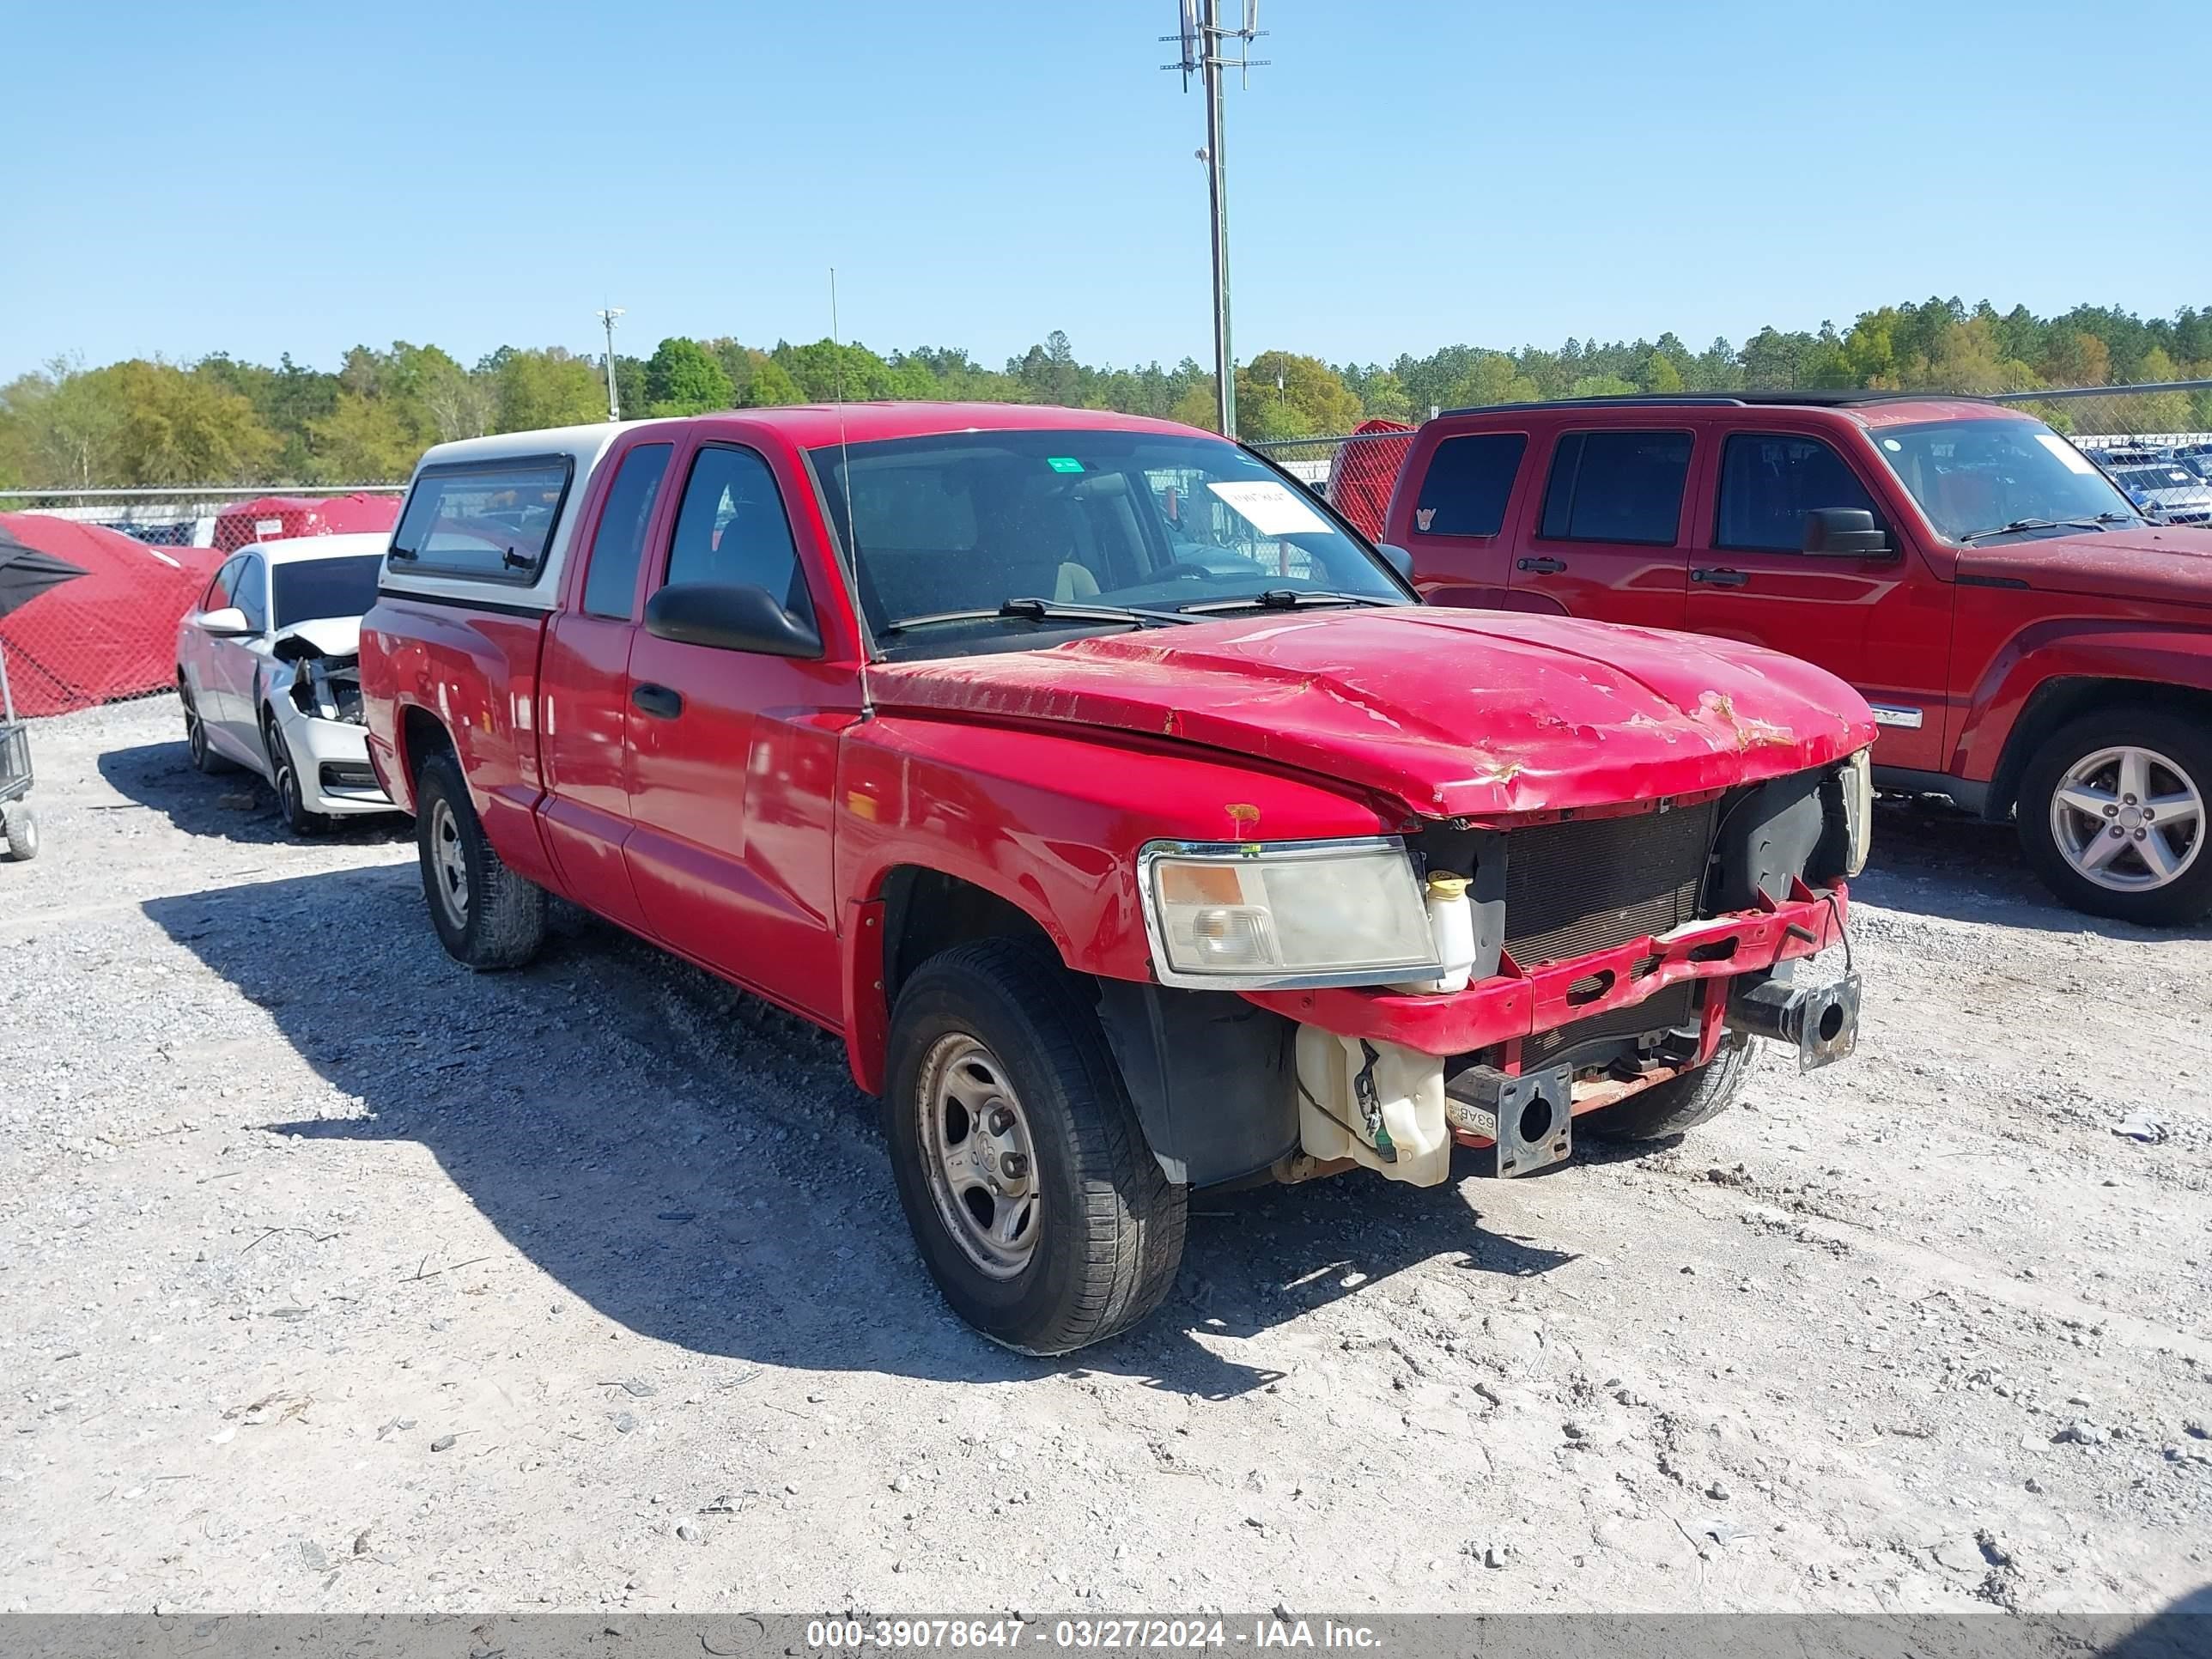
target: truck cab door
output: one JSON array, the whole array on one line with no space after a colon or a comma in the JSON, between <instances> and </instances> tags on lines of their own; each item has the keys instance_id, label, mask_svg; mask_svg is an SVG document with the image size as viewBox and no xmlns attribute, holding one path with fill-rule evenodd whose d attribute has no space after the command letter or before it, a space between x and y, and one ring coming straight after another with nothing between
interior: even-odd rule
<instances>
[{"instance_id":1,"label":"truck cab door","mask_svg":"<svg viewBox=\"0 0 2212 1659\"><path fill-rule=\"evenodd\" d=\"M639 444L610 460L613 473L583 544L583 574L549 628L539 670L539 742L546 793L539 811L544 837L569 897L595 912L640 932L647 928L623 850L631 831L629 795L629 659L641 595L645 550L664 514L658 511L675 447L664 442Z\"/></svg>"},{"instance_id":2,"label":"truck cab door","mask_svg":"<svg viewBox=\"0 0 2212 1659\"><path fill-rule=\"evenodd\" d=\"M836 1024L842 1018L831 863L832 802L839 732L860 712L860 679L853 665L659 637L641 624L629 650L627 722L630 830L624 855L648 933L671 948L784 1006ZM647 582L648 591L674 583L758 586L776 599L793 618L812 627L817 611L775 470L758 451L738 444L708 442L691 453L665 556Z\"/></svg>"},{"instance_id":3,"label":"truck cab door","mask_svg":"<svg viewBox=\"0 0 2212 1659\"><path fill-rule=\"evenodd\" d=\"M1691 574L1687 626L1692 630L1765 646L1814 663L1852 684L1874 706L1880 731L1874 757L1877 765L1929 772L1943 770L1951 624L1949 585L1934 580L1904 539L1898 520L1834 444L1813 432L1776 431L1728 434L1723 441L1714 513L1698 538ZM1888 545L1880 553L1806 551L1806 515L1819 507L1871 512Z\"/></svg>"},{"instance_id":4,"label":"truck cab door","mask_svg":"<svg viewBox=\"0 0 2212 1659\"><path fill-rule=\"evenodd\" d=\"M1510 574L1514 609L1551 610L1598 621L1673 629L1684 627L1688 561L1682 538L1682 508L1697 447L1690 429L1601 428L1559 433L1553 444L1543 495L1516 547Z\"/></svg>"}]
</instances>

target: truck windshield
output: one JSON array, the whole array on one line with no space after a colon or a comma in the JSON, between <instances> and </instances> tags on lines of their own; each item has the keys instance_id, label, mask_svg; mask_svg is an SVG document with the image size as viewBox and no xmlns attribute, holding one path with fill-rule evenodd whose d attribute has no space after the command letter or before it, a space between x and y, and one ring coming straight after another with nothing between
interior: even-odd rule
<instances>
[{"instance_id":1,"label":"truck windshield","mask_svg":"<svg viewBox=\"0 0 2212 1659\"><path fill-rule=\"evenodd\" d=\"M972 647L975 635L1050 644L1070 630L1143 625L1188 611L1194 619L1264 608L1410 602L1400 583L1305 491L1233 444L1209 437L1082 429L957 433L817 448L810 452L827 508L851 560L862 610L875 632L901 634L898 653Z\"/></svg>"},{"instance_id":2,"label":"truck windshield","mask_svg":"<svg viewBox=\"0 0 2212 1659\"><path fill-rule=\"evenodd\" d=\"M1941 534L1953 541L1986 539L1995 534L2059 533L2140 520L2130 501L2094 464L2044 422L2026 416L1876 427L1869 433L1875 448Z\"/></svg>"}]
</instances>

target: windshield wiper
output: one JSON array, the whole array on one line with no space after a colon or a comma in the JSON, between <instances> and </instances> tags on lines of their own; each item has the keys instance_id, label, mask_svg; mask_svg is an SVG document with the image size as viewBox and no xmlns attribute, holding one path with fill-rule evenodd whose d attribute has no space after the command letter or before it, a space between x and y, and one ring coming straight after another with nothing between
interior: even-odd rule
<instances>
[{"instance_id":1,"label":"windshield wiper","mask_svg":"<svg viewBox=\"0 0 2212 1659\"><path fill-rule=\"evenodd\" d=\"M2017 520L2005 525L1976 531L1957 538L1961 545L1997 535L2030 531L2074 528L2102 530L2106 522L2124 522L2118 515L2101 514L2096 518L2060 520L2036 518Z\"/></svg>"},{"instance_id":2,"label":"windshield wiper","mask_svg":"<svg viewBox=\"0 0 2212 1659\"><path fill-rule=\"evenodd\" d=\"M878 637L939 625L968 622L1008 620L1031 622L1060 621L1109 623L1139 626L1187 623L1191 619L1173 612L1055 601L1036 597L1017 597L1006 599L994 608L962 610L912 617L890 622L875 630Z\"/></svg>"},{"instance_id":3,"label":"windshield wiper","mask_svg":"<svg viewBox=\"0 0 2212 1659\"><path fill-rule=\"evenodd\" d=\"M1394 598L1328 590L1296 590L1276 587L1255 595L1192 604L1176 607L1179 613L1185 617L1248 609L1292 610L1309 605L1395 606L1404 602Z\"/></svg>"}]
</instances>

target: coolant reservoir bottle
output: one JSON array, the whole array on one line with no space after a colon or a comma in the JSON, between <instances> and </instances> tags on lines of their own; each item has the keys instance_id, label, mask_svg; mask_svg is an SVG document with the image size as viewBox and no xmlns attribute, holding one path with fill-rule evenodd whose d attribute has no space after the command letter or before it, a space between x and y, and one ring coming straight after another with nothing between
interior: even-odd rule
<instances>
[{"instance_id":1,"label":"coolant reservoir bottle","mask_svg":"<svg viewBox=\"0 0 2212 1659\"><path fill-rule=\"evenodd\" d=\"M1427 915L1442 975L1431 980L1401 983L1390 988L1409 994L1453 993L1467 988L1477 953L1473 907L1468 895L1469 878L1448 872L1434 872L1427 878L1425 896Z\"/></svg>"}]
</instances>

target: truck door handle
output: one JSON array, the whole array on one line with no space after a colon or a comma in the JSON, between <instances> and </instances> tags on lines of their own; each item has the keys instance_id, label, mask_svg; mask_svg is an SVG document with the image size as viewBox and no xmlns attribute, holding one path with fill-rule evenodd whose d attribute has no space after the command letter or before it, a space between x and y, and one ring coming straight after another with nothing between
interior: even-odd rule
<instances>
[{"instance_id":1,"label":"truck door handle","mask_svg":"<svg viewBox=\"0 0 2212 1659\"><path fill-rule=\"evenodd\" d=\"M1516 568L1522 571L1541 574L1559 574L1568 568L1564 561L1548 557L1527 557L1516 561Z\"/></svg>"},{"instance_id":2,"label":"truck door handle","mask_svg":"<svg viewBox=\"0 0 2212 1659\"><path fill-rule=\"evenodd\" d=\"M672 689L650 683L641 683L634 686L631 692L631 702L642 713L659 719L674 719L679 716L684 707L682 696Z\"/></svg>"},{"instance_id":3,"label":"truck door handle","mask_svg":"<svg viewBox=\"0 0 2212 1659\"><path fill-rule=\"evenodd\" d=\"M1692 568L1690 574L1692 581L1712 586L1741 587L1747 586L1748 577L1746 573L1735 569L1721 568Z\"/></svg>"}]
</instances>

